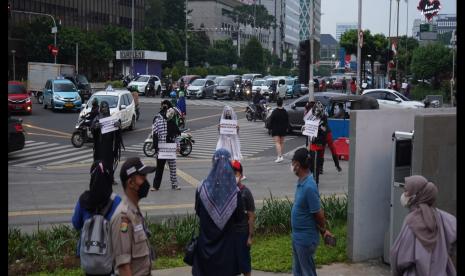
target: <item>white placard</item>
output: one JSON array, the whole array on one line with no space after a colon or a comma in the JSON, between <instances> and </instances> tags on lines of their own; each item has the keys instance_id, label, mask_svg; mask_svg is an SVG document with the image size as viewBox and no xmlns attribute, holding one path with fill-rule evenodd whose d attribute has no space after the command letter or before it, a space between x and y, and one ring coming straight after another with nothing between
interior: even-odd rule
<instances>
[{"instance_id":1,"label":"white placard","mask_svg":"<svg viewBox=\"0 0 465 276\"><path fill-rule=\"evenodd\" d=\"M225 120L223 118L220 122L220 134L228 134L237 135L237 120Z\"/></svg>"},{"instance_id":2,"label":"white placard","mask_svg":"<svg viewBox=\"0 0 465 276\"><path fill-rule=\"evenodd\" d=\"M158 146L159 150L158 155L158 159L176 159L176 151L177 147L176 143L159 143Z\"/></svg>"},{"instance_id":3,"label":"white placard","mask_svg":"<svg viewBox=\"0 0 465 276\"><path fill-rule=\"evenodd\" d=\"M303 134L304 135L311 137L317 137L320 120L306 120L305 123Z\"/></svg>"},{"instance_id":4,"label":"white placard","mask_svg":"<svg viewBox=\"0 0 465 276\"><path fill-rule=\"evenodd\" d=\"M108 133L114 131L118 129L119 128L114 126L114 125L118 120L119 119L111 116L110 116L108 117L107 117L99 119L99 123L101 127L101 133L103 134Z\"/></svg>"}]
</instances>

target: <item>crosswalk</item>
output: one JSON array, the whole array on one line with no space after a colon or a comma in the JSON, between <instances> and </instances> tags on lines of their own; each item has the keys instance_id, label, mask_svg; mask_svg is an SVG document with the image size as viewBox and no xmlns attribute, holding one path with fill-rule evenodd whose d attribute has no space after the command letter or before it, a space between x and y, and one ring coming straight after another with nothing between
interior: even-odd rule
<instances>
[{"instance_id":1,"label":"crosswalk","mask_svg":"<svg viewBox=\"0 0 465 276\"><path fill-rule=\"evenodd\" d=\"M197 106L217 106L222 107L226 105L228 105L232 107L244 107L248 106L248 102L246 101L230 101L232 100L226 101L221 100L205 99L186 99L186 104L188 108L190 106L188 105ZM162 99L160 98L154 98L140 97L139 100L140 103L148 103L159 104L164 100L169 99L167 98Z\"/></svg>"}]
</instances>

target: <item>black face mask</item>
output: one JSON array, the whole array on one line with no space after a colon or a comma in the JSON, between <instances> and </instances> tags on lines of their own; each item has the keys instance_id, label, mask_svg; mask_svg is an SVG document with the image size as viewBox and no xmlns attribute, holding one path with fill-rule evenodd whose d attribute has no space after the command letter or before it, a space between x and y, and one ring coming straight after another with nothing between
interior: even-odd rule
<instances>
[{"instance_id":1,"label":"black face mask","mask_svg":"<svg viewBox=\"0 0 465 276\"><path fill-rule=\"evenodd\" d=\"M139 199L141 199L147 197L150 187L150 185L148 181L146 179L143 184L139 187L138 194Z\"/></svg>"}]
</instances>

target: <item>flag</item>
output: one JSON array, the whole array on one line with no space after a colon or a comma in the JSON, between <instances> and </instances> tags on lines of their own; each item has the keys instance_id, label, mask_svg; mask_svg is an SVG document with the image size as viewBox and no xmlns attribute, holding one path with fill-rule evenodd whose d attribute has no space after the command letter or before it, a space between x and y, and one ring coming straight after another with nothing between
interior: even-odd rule
<instances>
[{"instance_id":1,"label":"flag","mask_svg":"<svg viewBox=\"0 0 465 276\"><path fill-rule=\"evenodd\" d=\"M392 48L391 49L394 55L397 55L396 44L394 41L392 44Z\"/></svg>"}]
</instances>

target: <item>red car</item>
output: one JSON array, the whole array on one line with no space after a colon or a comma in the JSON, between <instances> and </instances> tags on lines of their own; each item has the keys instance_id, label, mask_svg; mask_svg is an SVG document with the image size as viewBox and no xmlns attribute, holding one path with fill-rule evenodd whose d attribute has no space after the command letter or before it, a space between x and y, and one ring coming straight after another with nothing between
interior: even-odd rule
<instances>
[{"instance_id":1,"label":"red car","mask_svg":"<svg viewBox=\"0 0 465 276\"><path fill-rule=\"evenodd\" d=\"M341 90L342 88L342 79L339 78L335 80L332 84L332 88L336 90ZM347 83L349 82L346 79Z\"/></svg>"},{"instance_id":2,"label":"red car","mask_svg":"<svg viewBox=\"0 0 465 276\"><path fill-rule=\"evenodd\" d=\"M21 82L13 81L8 81L8 110L11 112L25 112L28 114L32 114L32 102L30 96L27 91L25 86Z\"/></svg>"}]
</instances>

